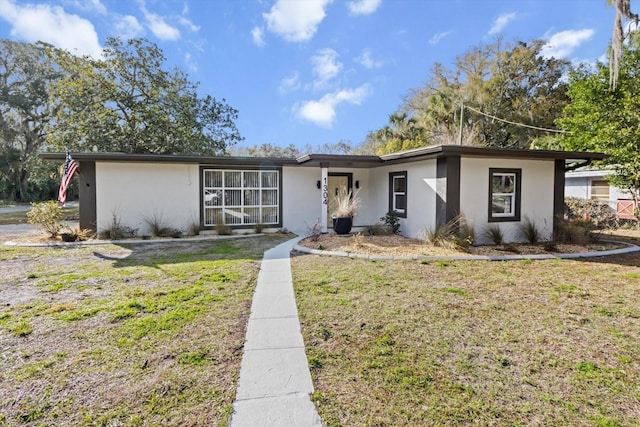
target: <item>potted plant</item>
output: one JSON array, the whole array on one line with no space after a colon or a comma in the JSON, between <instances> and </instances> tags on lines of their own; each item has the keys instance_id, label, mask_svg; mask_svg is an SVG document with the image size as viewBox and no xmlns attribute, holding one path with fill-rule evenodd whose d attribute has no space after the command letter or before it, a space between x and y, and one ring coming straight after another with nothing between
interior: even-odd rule
<instances>
[{"instance_id":1,"label":"potted plant","mask_svg":"<svg viewBox=\"0 0 640 427\"><path fill-rule=\"evenodd\" d=\"M332 216L334 232L337 234L346 234L350 233L353 223L353 217L357 214L361 201L357 194L352 194L351 190L341 189L335 197L333 201L335 205Z\"/></svg>"}]
</instances>

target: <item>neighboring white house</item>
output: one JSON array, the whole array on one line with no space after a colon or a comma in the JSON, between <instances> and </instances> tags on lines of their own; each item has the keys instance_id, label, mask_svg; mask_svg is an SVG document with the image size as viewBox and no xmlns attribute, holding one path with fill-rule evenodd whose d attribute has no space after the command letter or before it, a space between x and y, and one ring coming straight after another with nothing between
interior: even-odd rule
<instances>
[{"instance_id":1,"label":"neighboring white house","mask_svg":"<svg viewBox=\"0 0 640 427\"><path fill-rule=\"evenodd\" d=\"M565 196L586 199L594 199L607 203L618 216L624 219L630 219L633 214L633 198L630 193L615 186L609 184L607 177L616 173L612 170L588 168L580 168L576 170L567 172L565 176Z\"/></svg>"},{"instance_id":2,"label":"neighboring white house","mask_svg":"<svg viewBox=\"0 0 640 427\"><path fill-rule=\"evenodd\" d=\"M399 214L402 235L418 238L424 230L449 221L461 213L473 224L480 240L484 229L491 224L499 224L507 241L520 241L519 224L526 219L533 221L545 239L551 239L555 218L563 214L564 205L565 173L567 166L603 159L604 154L573 152L506 149L451 145L438 145L382 156L330 155L312 154L294 158L214 157L107 153L71 153L79 165L80 227L102 230L109 228L114 216L123 224L147 234L145 218L161 217L174 227L185 229L194 220L200 223L202 229L213 229L220 221L234 228L252 229L257 223L269 228L283 228L302 233L307 232L310 225L320 221L326 232L330 227L331 199L341 189L353 190L361 198L362 206L354 221L355 228L376 224L387 211L394 210ZM42 158L63 162L63 153L44 153Z\"/></svg>"}]
</instances>

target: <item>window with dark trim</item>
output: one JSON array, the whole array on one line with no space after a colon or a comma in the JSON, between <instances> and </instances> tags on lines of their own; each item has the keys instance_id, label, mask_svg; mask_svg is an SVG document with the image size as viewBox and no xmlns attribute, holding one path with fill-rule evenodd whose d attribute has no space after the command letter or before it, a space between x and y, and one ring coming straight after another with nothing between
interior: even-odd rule
<instances>
[{"instance_id":1,"label":"window with dark trim","mask_svg":"<svg viewBox=\"0 0 640 427\"><path fill-rule=\"evenodd\" d=\"M393 172L389 174L389 211L395 211L399 217L407 218L407 174L406 170L401 172Z\"/></svg>"},{"instance_id":2,"label":"window with dark trim","mask_svg":"<svg viewBox=\"0 0 640 427\"><path fill-rule=\"evenodd\" d=\"M521 183L521 169L489 168L489 193L488 222L497 222L520 221Z\"/></svg>"}]
</instances>

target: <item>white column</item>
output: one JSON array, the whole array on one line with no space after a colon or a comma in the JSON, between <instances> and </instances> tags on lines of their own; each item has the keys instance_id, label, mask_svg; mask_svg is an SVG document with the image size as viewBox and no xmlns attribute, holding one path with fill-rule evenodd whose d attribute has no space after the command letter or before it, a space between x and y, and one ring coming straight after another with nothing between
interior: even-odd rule
<instances>
[{"instance_id":1,"label":"white column","mask_svg":"<svg viewBox=\"0 0 640 427\"><path fill-rule=\"evenodd\" d=\"M322 166L321 171L321 212L320 219L322 226L322 232L327 234L328 230L327 224L328 222L328 200L329 195L328 180L328 168Z\"/></svg>"}]
</instances>

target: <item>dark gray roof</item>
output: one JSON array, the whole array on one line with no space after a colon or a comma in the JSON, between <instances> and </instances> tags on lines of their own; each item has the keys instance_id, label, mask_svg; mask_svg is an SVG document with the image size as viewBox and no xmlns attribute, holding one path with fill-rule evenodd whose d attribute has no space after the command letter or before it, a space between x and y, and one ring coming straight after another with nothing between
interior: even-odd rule
<instances>
[{"instance_id":1,"label":"dark gray roof","mask_svg":"<svg viewBox=\"0 0 640 427\"><path fill-rule=\"evenodd\" d=\"M576 164L604 159L608 156L602 153L498 148L454 145L435 145L381 156L363 155L346 155L310 154L295 158L276 158L221 156L173 155L109 153L72 153L73 158L78 161L131 162L190 163L202 165L241 166L255 166L266 167L289 166L366 168L450 156L475 157L493 157L500 158L565 160L565 164ZM39 156L46 160L56 160L63 161L66 153L43 153Z\"/></svg>"}]
</instances>

